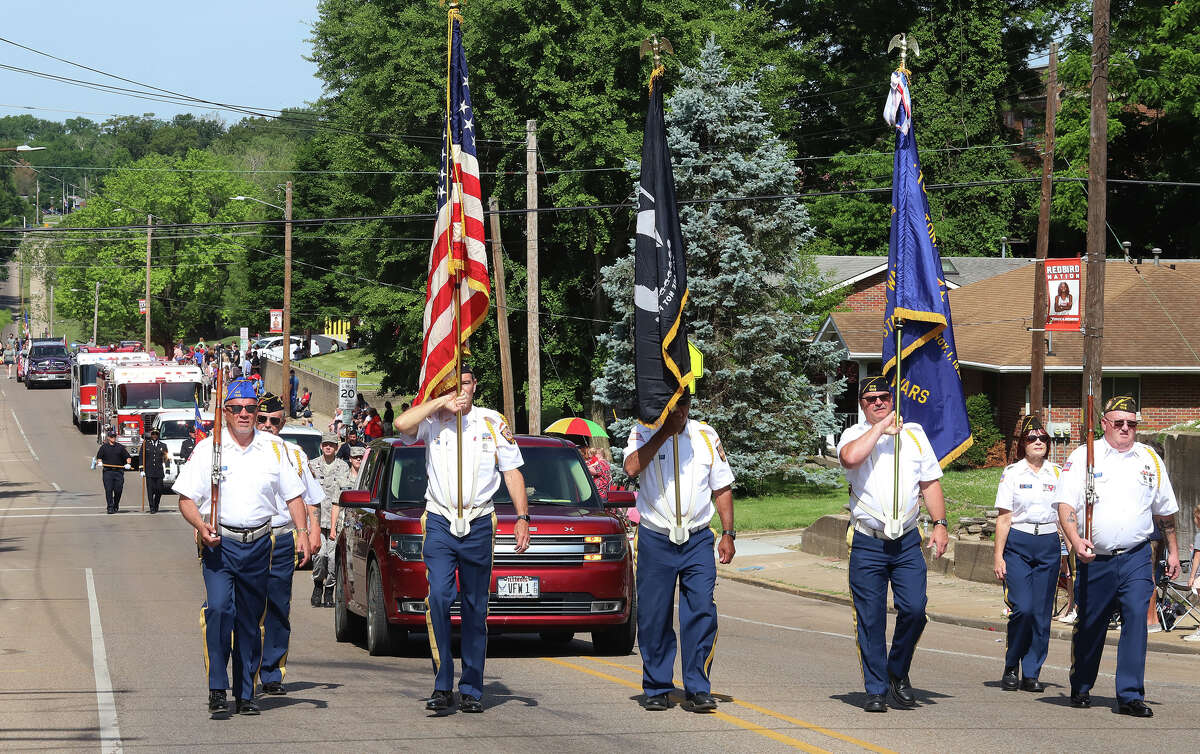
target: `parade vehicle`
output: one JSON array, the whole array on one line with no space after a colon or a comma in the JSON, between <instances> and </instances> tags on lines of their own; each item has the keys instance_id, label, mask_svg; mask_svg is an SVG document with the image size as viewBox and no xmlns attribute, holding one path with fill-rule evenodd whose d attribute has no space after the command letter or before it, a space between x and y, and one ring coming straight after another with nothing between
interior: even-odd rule
<instances>
[{"instance_id":1,"label":"parade vehicle","mask_svg":"<svg viewBox=\"0 0 1200 754\"><path fill-rule=\"evenodd\" d=\"M158 431L160 440L168 447L168 461L164 469L164 483L169 487L174 481L183 462L181 455L183 443L191 434L195 428L196 411L194 407L190 409L181 409L165 410L154 416L148 431ZM201 410L200 415L200 424L206 435L211 434L214 421L213 411Z\"/></svg>"},{"instance_id":2,"label":"parade vehicle","mask_svg":"<svg viewBox=\"0 0 1200 754\"><path fill-rule=\"evenodd\" d=\"M489 633L537 633L548 642L569 642L577 632L590 632L596 653L622 655L632 652L636 631L636 598L632 555L623 524L614 510L632 504L632 494L621 490L604 505L575 445L555 437L518 436L529 504L531 543L527 552L516 554L513 527L517 517L504 483L494 497L498 524L494 541L494 559L487 618ZM341 493L339 504L345 513L336 543L335 634L338 641L353 641L365 632L367 648L372 656L396 652L411 632L426 631L427 578L422 558L422 518L426 485L425 446L405 446L392 437L376 440L371 446L355 489ZM452 607L452 624L460 624L458 601Z\"/></svg>"},{"instance_id":3,"label":"parade vehicle","mask_svg":"<svg viewBox=\"0 0 1200 754\"><path fill-rule=\"evenodd\" d=\"M31 389L36 385L55 384L69 386L71 375L70 365L71 355L62 341L50 343L33 343L26 355L24 374L24 382L27 389Z\"/></svg>"},{"instance_id":4,"label":"parade vehicle","mask_svg":"<svg viewBox=\"0 0 1200 754\"><path fill-rule=\"evenodd\" d=\"M71 405L73 423L82 431L94 430L97 414L97 400L96 377L101 366L105 364L130 363L146 363L154 361L153 355L144 352L126 353L113 352L106 346L84 346L75 356L70 369Z\"/></svg>"},{"instance_id":5,"label":"parade vehicle","mask_svg":"<svg viewBox=\"0 0 1200 754\"><path fill-rule=\"evenodd\" d=\"M28 373L30 352L34 346L45 345L60 345L65 347L65 338L32 338L24 340L24 344L18 351L16 363L16 374L18 382L24 382Z\"/></svg>"},{"instance_id":6,"label":"parade vehicle","mask_svg":"<svg viewBox=\"0 0 1200 754\"><path fill-rule=\"evenodd\" d=\"M97 403L98 443L105 427L111 427L133 458L135 469L140 463L140 448L143 434L149 427L155 416L165 410L178 409L194 409L202 388L202 371L193 364L179 364L163 361L155 361L147 363L127 364L105 364L98 370L96 378Z\"/></svg>"},{"instance_id":7,"label":"parade vehicle","mask_svg":"<svg viewBox=\"0 0 1200 754\"><path fill-rule=\"evenodd\" d=\"M279 436L283 439L297 444L302 448L307 458L311 460L321 455L320 448L322 433L312 427L301 425L285 425L281 430Z\"/></svg>"}]
</instances>

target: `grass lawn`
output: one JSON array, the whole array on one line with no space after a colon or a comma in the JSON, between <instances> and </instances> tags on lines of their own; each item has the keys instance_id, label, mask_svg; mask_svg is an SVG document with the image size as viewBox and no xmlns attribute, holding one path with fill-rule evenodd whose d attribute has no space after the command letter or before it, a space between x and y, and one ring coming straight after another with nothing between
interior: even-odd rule
<instances>
[{"instance_id":1,"label":"grass lawn","mask_svg":"<svg viewBox=\"0 0 1200 754\"><path fill-rule=\"evenodd\" d=\"M13 315L10 309L4 308L0 310L0 330L13 322Z\"/></svg>"},{"instance_id":2,"label":"grass lawn","mask_svg":"<svg viewBox=\"0 0 1200 754\"><path fill-rule=\"evenodd\" d=\"M738 530L781 530L808 526L821 516L841 512L849 497L844 484L829 490L802 488L792 491L755 497L739 497L735 494L735 520ZM943 489L947 500L947 515L952 532L961 516L983 516L994 504L996 490L1002 468L991 468L961 471L947 471L942 480Z\"/></svg>"},{"instance_id":3,"label":"grass lawn","mask_svg":"<svg viewBox=\"0 0 1200 754\"><path fill-rule=\"evenodd\" d=\"M369 358L364 349L352 349L317 356L292 362L293 366L299 371L306 371L314 373L336 382L340 370L356 370L358 374L358 383L360 387L374 387L379 385L383 376L383 372L376 372L367 370L365 365Z\"/></svg>"}]
</instances>

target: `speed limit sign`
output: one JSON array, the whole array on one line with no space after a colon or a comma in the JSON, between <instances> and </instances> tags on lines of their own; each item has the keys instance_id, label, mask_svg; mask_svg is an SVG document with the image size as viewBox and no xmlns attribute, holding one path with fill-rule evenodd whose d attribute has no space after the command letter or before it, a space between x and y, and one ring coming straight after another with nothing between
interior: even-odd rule
<instances>
[{"instance_id":1,"label":"speed limit sign","mask_svg":"<svg viewBox=\"0 0 1200 754\"><path fill-rule=\"evenodd\" d=\"M344 422L349 423L351 415L356 405L358 392L357 383L357 371L351 370L343 370L339 372L338 391L338 405Z\"/></svg>"}]
</instances>

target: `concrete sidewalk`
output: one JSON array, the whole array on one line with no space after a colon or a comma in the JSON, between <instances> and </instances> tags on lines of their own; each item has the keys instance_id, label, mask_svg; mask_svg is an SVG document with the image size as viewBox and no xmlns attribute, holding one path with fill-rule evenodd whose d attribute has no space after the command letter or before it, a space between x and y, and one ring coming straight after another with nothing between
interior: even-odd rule
<instances>
[{"instance_id":1,"label":"concrete sidewalk","mask_svg":"<svg viewBox=\"0 0 1200 754\"><path fill-rule=\"evenodd\" d=\"M807 554L799 550L803 529L782 532L740 533L736 543L737 555L730 565L718 565L718 577L839 604L850 607L847 560ZM928 578L928 618L933 621L998 632L998 639L1003 637L1007 622L1002 613L1004 606L1001 586L969 581L930 571ZM1184 642L1183 637L1197 629L1197 622L1185 615L1171 632L1149 634L1149 649L1153 651L1187 654L1200 654L1200 643ZM1054 621L1051 628L1053 638L1071 640L1072 626ZM1120 634L1114 631L1109 633L1107 643L1115 646ZM851 619L848 612L847 626Z\"/></svg>"}]
</instances>

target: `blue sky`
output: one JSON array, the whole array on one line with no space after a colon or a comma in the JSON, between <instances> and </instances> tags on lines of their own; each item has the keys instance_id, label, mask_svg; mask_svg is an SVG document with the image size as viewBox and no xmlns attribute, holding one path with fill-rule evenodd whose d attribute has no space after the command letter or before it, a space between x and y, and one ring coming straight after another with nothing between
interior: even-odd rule
<instances>
[{"instance_id":1,"label":"blue sky","mask_svg":"<svg viewBox=\"0 0 1200 754\"><path fill-rule=\"evenodd\" d=\"M315 77L315 65L304 58L312 52L307 39L317 15L317 0L111 0L107 2L61 0L50 2L5 3L2 38L125 78L209 100L263 108L281 108L310 102L321 95L321 83ZM114 115L153 113L164 120L180 113L215 114L229 124L244 116L199 104L189 105L152 101L92 90L0 68L0 116L25 114L56 121L82 116L100 122ZM134 86L0 42L0 64L77 79L130 87Z\"/></svg>"}]
</instances>

